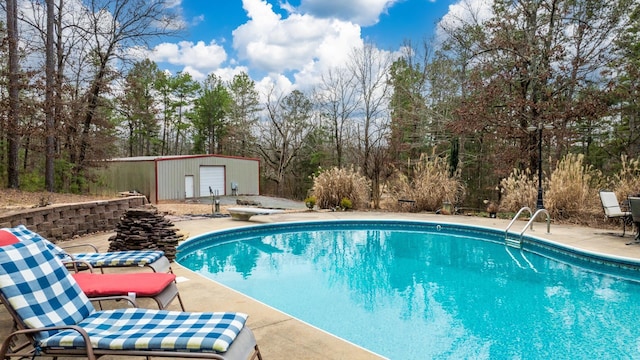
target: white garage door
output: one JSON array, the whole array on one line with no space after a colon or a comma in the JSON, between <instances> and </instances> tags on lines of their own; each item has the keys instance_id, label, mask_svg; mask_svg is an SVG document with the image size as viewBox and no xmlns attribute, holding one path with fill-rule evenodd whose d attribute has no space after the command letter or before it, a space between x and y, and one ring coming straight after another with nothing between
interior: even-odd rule
<instances>
[{"instance_id":1,"label":"white garage door","mask_svg":"<svg viewBox=\"0 0 640 360\"><path fill-rule=\"evenodd\" d=\"M225 172L224 166L200 166L200 197L210 196L210 188L216 195L216 190L218 195L225 195Z\"/></svg>"}]
</instances>

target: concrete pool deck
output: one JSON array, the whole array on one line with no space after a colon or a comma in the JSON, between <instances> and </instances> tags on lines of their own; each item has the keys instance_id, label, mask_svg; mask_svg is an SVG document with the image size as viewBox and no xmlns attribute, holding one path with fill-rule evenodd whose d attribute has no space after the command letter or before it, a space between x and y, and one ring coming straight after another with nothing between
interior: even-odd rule
<instances>
[{"instance_id":1,"label":"concrete pool deck","mask_svg":"<svg viewBox=\"0 0 640 360\"><path fill-rule=\"evenodd\" d=\"M381 358L368 351L338 338L226 287L207 279L176 264L172 264L172 268L180 280L178 287L187 311L240 311L249 314L248 326L253 330L264 359L374 359ZM510 220L484 218L459 215L439 215L423 213L343 212L303 211L280 214L253 216L250 221L236 221L229 218L209 218L193 220L173 219L175 228L191 237L216 230L267 223L318 220L361 219L377 219L418 220L445 223L454 223L487 227L505 230ZM573 247L595 252L630 258L640 259L640 245L624 245L634 239L631 231L624 237L620 237L622 230L597 229L570 225L561 225L551 224L551 234L546 234L546 223L535 222L533 231L527 230L529 234ZM108 249L108 239L114 233L103 233L83 237L65 242L63 246L75 244L92 243L102 251ZM3 309L0 313L0 339L4 339L11 323ZM518 220L510 231L517 233L521 231L526 223ZM179 310L179 306L175 300L168 309ZM103 357L108 359L117 357Z\"/></svg>"}]
</instances>

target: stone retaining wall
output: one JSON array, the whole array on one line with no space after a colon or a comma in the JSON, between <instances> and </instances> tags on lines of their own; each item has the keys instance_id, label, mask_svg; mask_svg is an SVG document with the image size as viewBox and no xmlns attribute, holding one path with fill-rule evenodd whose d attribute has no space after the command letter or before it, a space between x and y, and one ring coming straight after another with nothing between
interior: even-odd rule
<instances>
[{"instance_id":1,"label":"stone retaining wall","mask_svg":"<svg viewBox=\"0 0 640 360\"><path fill-rule=\"evenodd\" d=\"M74 236L104 231L114 231L126 209L140 207L148 203L145 196L133 196L120 199L87 202L74 204L54 205L24 210L20 212L0 215L0 228L22 225L52 241L65 240L70 239Z\"/></svg>"}]
</instances>

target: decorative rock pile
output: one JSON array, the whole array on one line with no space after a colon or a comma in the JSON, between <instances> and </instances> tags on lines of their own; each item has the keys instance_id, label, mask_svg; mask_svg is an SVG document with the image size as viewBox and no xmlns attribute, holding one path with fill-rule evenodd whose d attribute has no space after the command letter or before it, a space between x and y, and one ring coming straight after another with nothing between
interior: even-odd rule
<instances>
[{"instance_id":1,"label":"decorative rock pile","mask_svg":"<svg viewBox=\"0 0 640 360\"><path fill-rule=\"evenodd\" d=\"M109 237L109 251L144 250L160 250L164 251L166 257L172 262L175 258L177 245L184 237L184 235L178 234L172 222L159 213L157 209L152 207L146 208L128 209L121 218L116 227L116 235Z\"/></svg>"}]
</instances>

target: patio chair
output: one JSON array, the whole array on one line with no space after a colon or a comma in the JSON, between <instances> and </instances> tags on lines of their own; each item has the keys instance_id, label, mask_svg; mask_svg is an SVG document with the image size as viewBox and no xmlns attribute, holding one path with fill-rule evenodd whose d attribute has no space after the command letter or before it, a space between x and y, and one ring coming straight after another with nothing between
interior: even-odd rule
<instances>
[{"instance_id":1,"label":"patio chair","mask_svg":"<svg viewBox=\"0 0 640 360\"><path fill-rule=\"evenodd\" d=\"M630 206L632 220L635 225L636 229L636 233L634 241L627 243L627 245L637 244L640 243L640 197L628 197L629 204L629 208Z\"/></svg>"},{"instance_id":2,"label":"patio chair","mask_svg":"<svg viewBox=\"0 0 640 360\"><path fill-rule=\"evenodd\" d=\"M93 268L99 268L102 273L104 268L115 267L147 267L156 272L172 272L169 260L164 256L164 252L153 250L140 250L105 252L98 252L97 248L90 244L75 245L64 248L57 246L40 235L30 230L25 225L19 225L13 228L5 228L0 230L7 231L16 236L21 240L26 239L32 239L36 241L45 241L52 252L58 256L64 261L71 263L78 267L83 263ZM73 248L81 247L82 246L89 247L93 250L87 252L71 253L67 250ZM89 268L85 266L84 269Z\"/></svg>"},{"instance_id":3,"label":"patio chair","mask_svg":"<svg viewBox=\"0 0 640 360\"><path fill-rule=\"evenodd\" d=\"M0 359L40 355L56 357L67 356L79 356L92 359L105 355L230 359L262 359L258 346L250 329L245 325L248 314L233 312L186 312L132 308L97 311L61 261L41 242L27 239L14 244L0 247L0 299L16 322L17 328L6 337L0 347ZM19 344L15 342L23 336L29 337L30 342Z\"/></svg>"},{"instance_id":4,"label":"patio chair","mask_svg":"<svg viewBox=\"0 0 640 360\"><path fill-rule=\"evenodd\" d=\"M93 269L89 267L89 272L81 272L73 273L72 275L84 293L92 300L96 298L102 298L114 296L134 296L138 298L150 298L154 300L160 309L165 309L173 300L177 298L182 310L185 311L185 309L176 284L176 276L172 273L93 273ZM0 246L12 245L21 241L17 236L3 229L0 233ZM130 300L136 304L135 298Z\"/></svg>"},{"instance_id":5,"label":"patio chair","mask_svg":"<svg viewBox=\"0 0 640 360\"><path fill-rule=\"evenodd\" d=\"M622 211L615 192L602 190L599 193L602 205L605 215L606 219L620 219L623 225L623 232L621 237L625 237L626 226L632 224L631 213L627 211Z\"/></svg>"}]
</instances>

